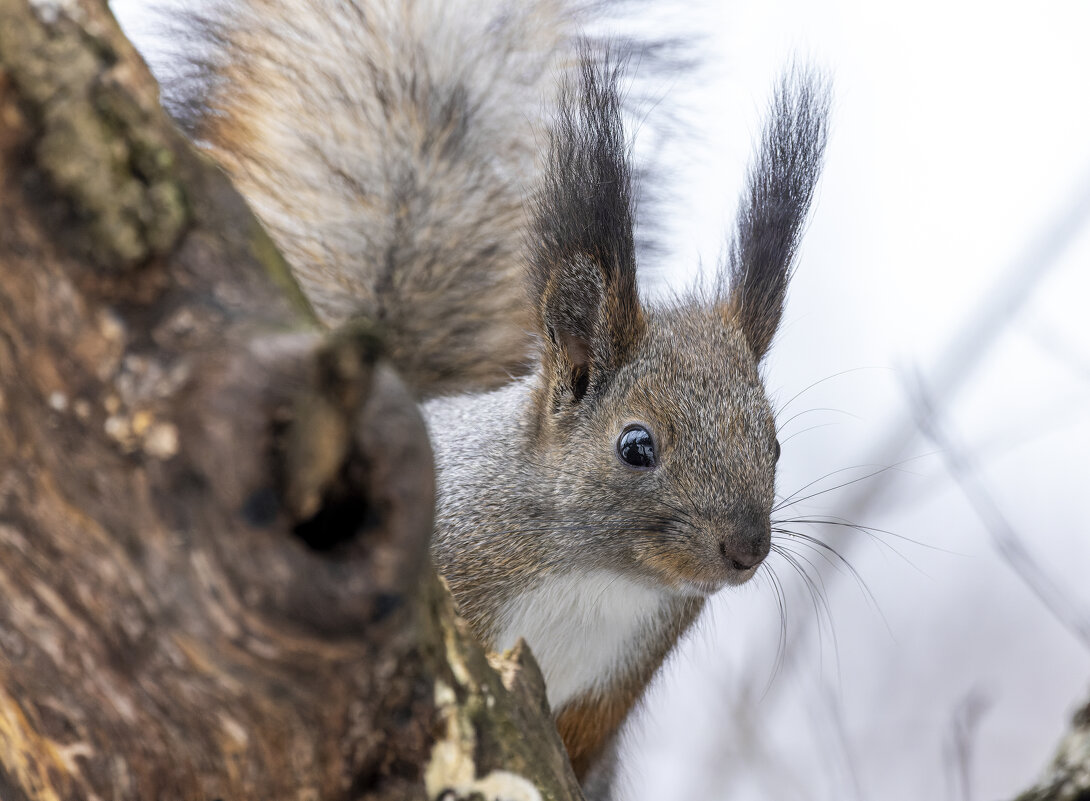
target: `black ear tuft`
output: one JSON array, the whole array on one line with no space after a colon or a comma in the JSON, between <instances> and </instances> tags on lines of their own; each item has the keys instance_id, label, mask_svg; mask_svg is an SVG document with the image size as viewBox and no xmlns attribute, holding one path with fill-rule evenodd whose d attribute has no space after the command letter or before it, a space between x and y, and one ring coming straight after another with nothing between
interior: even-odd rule
<instances>
[{"instance_id":1,"label":"black ear tuft","mask_svg":"<svg viewBox=\"0 0 1090 801\"><path fill-rule=\"evenodd\" d=\"M595 55L584 44L578 74L569 76L561 86L557 113L550 135L547 165L541 186L534 199L531 229L529 279L547 349L545 367L567 382L575 400L624 362L642 335L644 323L638 296L633 225L632 181L617 85L623 69L609 54Z\"/></svg>"},{"instance_id":2,"label":"black ear tuft","mask_svg":"<svg viewBox=\"0 0 1090 801\"><path fill-rule=\"evenodd\" d=\"M748 170L746 188L739 209L736 229L729 251L729 260L722 278L727 285L724 313L740 325L758 360L766 353L781 319L792 264L820 172L826 143L830 94L827 79L812 69L792 67L785 73L771 103L770 113L756 157Z\"/></svg>"}]
</instances>

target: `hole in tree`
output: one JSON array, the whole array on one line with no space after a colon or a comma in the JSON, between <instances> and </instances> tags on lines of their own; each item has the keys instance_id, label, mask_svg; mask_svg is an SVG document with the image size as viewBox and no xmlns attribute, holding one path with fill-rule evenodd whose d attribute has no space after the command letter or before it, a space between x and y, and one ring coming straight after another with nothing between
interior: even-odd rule
<instances>
[{"instance_id":1,"label":"hole in tree","mask_svg":"<svg viewBox=\"0 0 1090 801\"><path fill-rule=\"evenodd\" d=\"M351 541L363 530L372 526L377 522L365 495L361 489L365 485L362 467L350 459L336 483L325 493L321 507L313 516L293 526L293 533L304 541L314 551L328 552Z\"/></svg>"}]
</instances>

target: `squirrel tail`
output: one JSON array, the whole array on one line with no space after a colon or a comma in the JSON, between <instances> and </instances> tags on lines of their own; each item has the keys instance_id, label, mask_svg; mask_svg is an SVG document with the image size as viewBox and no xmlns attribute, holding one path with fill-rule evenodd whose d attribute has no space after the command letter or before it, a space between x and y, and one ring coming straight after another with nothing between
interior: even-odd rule
<instances>
[{"instance_id":1,"label":"squirrel tail","mask_svg":"<svg viewBox=\"0 0 1090 801\"><path fill-rule=\"evenodd\" d=\"M392 361L422 396L494 387L528 368L532 321L524 281L525 198L541 172L537 135L547 127L545 113L554 105L558 72L571 64L576 49L576 10L572 0L414 0L239 0L184 23L190 35L181 64L165 82L167 107L234 180L291 264L321 320L331 327L363 314L382 325Z\"/></svg>"}]
</instances>

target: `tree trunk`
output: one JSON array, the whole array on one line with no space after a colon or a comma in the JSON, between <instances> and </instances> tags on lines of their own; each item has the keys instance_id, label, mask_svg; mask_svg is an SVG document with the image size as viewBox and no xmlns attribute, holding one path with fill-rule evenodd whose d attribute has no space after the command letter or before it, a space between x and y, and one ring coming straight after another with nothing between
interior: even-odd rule
<instances>
[{"instance_id":1,"label":"tree trunk","mask_svg":"<svg viewBox=\"0 0 1090 801\"><path fill-rule=\"evenodd\" d=\"M518 650L493 670L456 616L428 558L434 487L430 448L415 404L381 354L381 334L363 322L332 337L323 336L279 253L221 173L193 151L160 111L155 83L100 0L0 0L0 799L29 799L581 799L550 718L539 673L527 651Z\"/></svg>"},{"instance_id":2,"label":"tree trunk","mask_svg":"<svg viewBox=\"0 0 1090 801\"><path fill-rule=\"evenodd\" d=\"M1046 769L1036 785L1017 797L1016 801L1090 801L1090 702L1087 702L1073 717L1070 729L1063 737L1053 761Z\"/></svg>"}]
</instances>

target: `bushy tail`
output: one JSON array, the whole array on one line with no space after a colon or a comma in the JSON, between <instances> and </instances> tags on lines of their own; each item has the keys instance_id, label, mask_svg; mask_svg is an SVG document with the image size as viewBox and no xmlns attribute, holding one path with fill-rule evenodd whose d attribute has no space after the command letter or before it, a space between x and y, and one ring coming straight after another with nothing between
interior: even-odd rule
<instances>
[{"instance_id":1,"label":"bushy tail","mask_svg":"<svg viewBox=\"0 0 1090 801\"><path fill-rule=\"evenodd\" d=\"M526 368L531 322L523 275L524 200L539 172L537 132L543 130L559 72L573 58L576 20L569 0L414 0L240 0L192 22L198 38L168 92L168 104L195 137L229 173L288 258L321 319L331 327L362 313L385 327L392 360L420 394L432 395L496 386Z\"/></svg>"}]
</instances>

